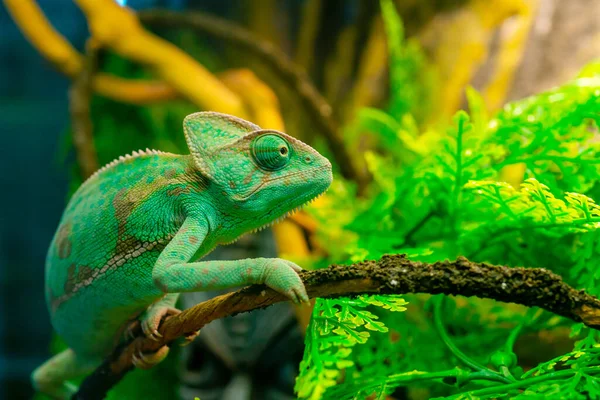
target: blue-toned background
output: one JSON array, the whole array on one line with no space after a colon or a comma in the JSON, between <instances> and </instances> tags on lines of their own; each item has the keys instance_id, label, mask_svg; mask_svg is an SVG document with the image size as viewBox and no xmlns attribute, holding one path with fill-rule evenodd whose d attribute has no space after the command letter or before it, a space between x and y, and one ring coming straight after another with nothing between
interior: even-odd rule
<instances>
[{"instance_id":1,"label":"blue-toned background","mask_svg":"<svg viewBox=\"0 0 600 400\"><path fill-rule=\"evenodd\" d=\"M27 398L31 392L27 378L32 369L46 358L51 332L43 296L43 273L46 248L53 234L66 198L68 171L64 164L56 162L68 122L67 92L68 80L59 73L32 48L14 24L4 7L0 7L0 122L2 139L0 189L2 196L0 221L0 397L8 399ZM39 4L58 30L80 49L86 37L87 30L83 16L70 0L44 0Z\"/></svg>"},{"instance_id":2,"label":"blue-toned background","mask_svg":"<svg viewBox=\"0 0 600 400\"><path fill-rule=\"evenodd\" d=\"M0 366L0 399L15 399L28 398L33 394L29 384L29 373L47 357L52 333L44 302L43 291L43 272L46 249L55 229L66 200L68 179L73 155L66 152L65 137L69 122L67 91L69 82L32 48L15 25L4 6L0 4L0 135L2 139L0 146ZM84 17L71 0L39 0L38 3L55 28L77 48L82 49L88 33ZM156 6L180 10L188 3L183 0L130 0L127 5L137 9ZM202 1L202 8L214 12L226 12L228 8L219 1Z\"/></svg>"}]
</instances>

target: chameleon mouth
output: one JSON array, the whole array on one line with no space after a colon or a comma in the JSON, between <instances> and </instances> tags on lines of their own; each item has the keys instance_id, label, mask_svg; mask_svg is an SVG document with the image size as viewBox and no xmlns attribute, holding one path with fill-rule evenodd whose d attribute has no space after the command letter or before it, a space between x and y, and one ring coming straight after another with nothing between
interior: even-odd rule
<instances>
[{"instance_id":1,"label":"chameleon mouth","mask_svg":"<svg viewBox=\"0 0 600 400\"><path fill-rule=\"evenodd\" d=\"M295 173L279 177L264 180L250 192L241 196L236 196L237 200L242 201L247 199L262 188L262 187L268 183L273 182L279 181L284 179L288 179L295 176L301 175L307 173L304 171L300 171ZM313 172L318 172L329 167L325 165L320 167L318 167L309 171ZM312 200L308 199L307 202Z\"/></svg>"},{"instance_id":2,"label":"chameleon mouth","mask_svg":"<svg viewBox=\"0 0 600 400\"><path fill-rule=\"evenodd\" d=\"M308 198L303 202L299 205L292 209L286 212L282 215L274 219L272 219L267 223L257 228L251 229L245 233L256 233L265 229L281 221L297 212L301 209L308 204L313 202L322 196L325 193L326 189L325 187L322 191ZM303 173L304 172L299 172L283 177L275 178L265 181L250 194L244 197L243 199L248 198L251 194L255 192L266 183L269 182L283 179ZM331 167L327 165L323 165L325 166L318 167L312 170L313 172L317 172ZM222 243L221 244L227 245L236 242L241 236L231 241ZM267 213L264 217L268 217L271 213Z\"/></svg>"},{"instance_id":3,"label":"chameleon mouth","mask_svg":"<svg viewBox=\"0 0 600 400\"><path fill-rule=\"evenodd\" d=\"M305 202L291 210L285 213L281 216L257 228L248 231L245 233L256 233L272 226L273 225L282 221L286 218L294 214L308 204L314 202L324 194L324 192L322 192L317 195L305 201ZM224 243L220 243L224 245L228 245L234 243L239 240L242 235L231 241Z\"/></svg>"},{"instance_id":4,"label":"chameleon mouth","mask_svg":"<svg viewBox=\"0 0 600 400\"><path fill-rule=\"evenodd\" d=\"M307 200L300 205L285 213L279 217L271 221L266 224L254 229L248 232L255 233L261 231L275 224L280 222L299 211L308 204L312 203L322 196L323 196L324 192L322 192Z\"/></svg>"},{"instance_id":5,"label":"chameleon mouth","mask_svg":"<svg viewBox=\"0 0 600 400\"><path fill-rule=\"evenodd\" d=\"M273 225L282 221L292 215L296 213L308 204L313 202L322 196L323 196L329 184L328 184L326 188L320 192L308 198L303 202L299 205L292 209L286 212L279 217L272 220L268 223L252 230L249 232L255 233L265 229ZM323 166L313 169L313 172L318 172L330 168L330 166L324 165ZM301 174L303 172L299 172L285 177L276 178L271 180L271 181L283 179L292 176Z\"/></svg>"}]
</instances>

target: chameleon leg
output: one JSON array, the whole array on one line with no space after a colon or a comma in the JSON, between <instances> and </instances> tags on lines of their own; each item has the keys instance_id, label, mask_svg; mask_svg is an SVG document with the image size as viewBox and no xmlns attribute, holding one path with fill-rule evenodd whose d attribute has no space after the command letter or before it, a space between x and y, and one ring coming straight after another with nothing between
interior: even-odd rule
<instances>
[{"instance_id":1,"label":"chameleon leg","mask_svg":"<svg viewBox=\"0 0 600 400\"><path fill-rule=\"evenodd\" d=\"M176 293L229 288L257 283L263 283L291 299L294 303L308 302L308 297L303 283L298 273L302 269L292 262L277 258L261 258L230 261L214 261L188 262L200 247L208 232L206 222L196 217L188 217L177 234L170 242L161 253L153 269L153 281L164 293Z\"/></svg>"},{"instance_id":2,"label":"chameleon leg","mask_svg":"<svg viewBox=\"0 0 600 400\"><path fill-rule=\"evenodd\" d=\"M71 349L67 349L51 358L35 370L31 375L32 383L35 389L57 400L68 400L77 391L77 387L66 381L86 374L87 374L100 364L101 360L92 360L83 358L76 355Z\"/></svg>"},{"instance_id":3,"label":"chameleon leg","mask_svg":"<svg viewBox=\"0 0 600 400\"><path fill-rule=\"evenodd\" d=\"M256 258L231 261L210 261L171 265L155 280L165 292L180 292L203 291L243 286L258 283L263 283L291 299L294 303L308 302L308 297L298 273L301 268L287 260L275 258Z\"/></svg>"}]
</instances>

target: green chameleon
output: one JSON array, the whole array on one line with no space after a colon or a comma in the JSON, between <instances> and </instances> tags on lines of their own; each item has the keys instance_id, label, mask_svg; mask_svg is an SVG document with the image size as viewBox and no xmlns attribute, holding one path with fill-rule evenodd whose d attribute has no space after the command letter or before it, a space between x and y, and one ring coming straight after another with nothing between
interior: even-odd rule
<instances>
[{"instance_id":1,"label":"green chameleon","mask_svg":"<svg viewBox=\"0 0 600 400\"><path fill-rule=\"evenodd\" d=\"M262 258L231 261L197 261L218 245L232 242L245 232L256 230L271 224L324 192L332 181L331 163L309 146L281 132L263 129L244 120L216 112L199 112L186 117L183 124L190 155L180 155L148 150L121 157L102 168L83 183L68 203L48 252L46 263L46 299L53 326L69 347L33 371L32 380L36 389L58 399L68 399L77 389L68 380L92 372L139 319L144 335L156 339L160 334L157 329L162 317L179 313L174 306L180 292L201 291L263 283L298 303L309 301L298 272L302 269L291 261L275 258ZM133 363L140 368L149 368L166 358L169 348L165 346L153 354L137 354ZM192 341L197 332L185 338Z\"/></svg>"}]
</instances>

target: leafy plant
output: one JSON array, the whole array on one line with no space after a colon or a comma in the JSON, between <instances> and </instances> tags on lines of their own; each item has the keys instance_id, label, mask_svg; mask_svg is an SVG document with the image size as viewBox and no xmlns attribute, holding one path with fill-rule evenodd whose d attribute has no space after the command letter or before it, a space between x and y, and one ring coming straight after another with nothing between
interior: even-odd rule
<instances>
[{"instance_id":1,"label":"leafy plant","mask_svg":"<svg viewBox=\"0 0 600 400\"><path fill-rule=\"evenodd\" d=\"M416 41L405 39L403 22L396 12L392 0L384 0L380 2L382 16L384 20L388 46L390 73L390 89L389 110L391 114L401 117L406 116L420 122L430 113L433 106L433 89L435 82L435 76L432 65L428 64L424 53Z\"/></svg>"},{"instance_id":2,"label":"leafy plant","mask_svg":"<svg viewBox=\"0 0 600 400\"><path fill-rule=\"evenodd\" d=\"M468 112L460 110L446 127L428 128L423 117L415 115L425 86L412 67L424 61L417 47L408 49L403 37L401 23L390 0L380 1L389 39L391 96L388 110L364 109L348 131L373 137L369 142L380 144L364 154L374 180L366 197L354 199L351 185L338 178L321 207L310 210L321 223L320 239L328 244L329 256L321 263L346 263L391 253L406 253L415 260L436 261L463 255L473 260L513 266L540 267L552 269L572 285L598 295L600 274L596 264L600 254L600 233L599 178L600 74L596 63L584 69L580 77L557 88L509 104L494 115L488 115L484 101L474 89L467 89ZM431 398L448 399L600 398L598 344L596 333L543 311L475 299L406 295L410 311L393 314L375 307L371 312L388 332L370 332L365 324L345 325L334 333L334 319L338 325L347 300L320 300L316 305L306 339L307 348L296 387L300 399L382 399L391 394L407 396L419 389ZM568 341L565 329L571 331L571 348L543 347L541 333ZM523 342L541 348L533 355L523 352Z\"/></svg>"},{"instance_id":3,"label":"leafy plant","mask_svg":"<svg viewBox=\"0 0 600 400\"><path fill-rule=\"evenodd\" d=\"M322 398L326 389L336 384L343 369L351 367L355 364L349 357L355 345L366 343L372 332L389 332L383 321L378 321L379 317L365 308L374 306L396 312L405 311L406 302L399 296L372 296L358 296L353 299L318 299L315 304L312 318L307 330L307 342L304 354L304 358L300 366L300 374L297 379L296 388L300 397L314 400Z\"/></svg>"}]
</instances>

